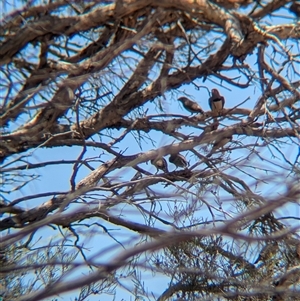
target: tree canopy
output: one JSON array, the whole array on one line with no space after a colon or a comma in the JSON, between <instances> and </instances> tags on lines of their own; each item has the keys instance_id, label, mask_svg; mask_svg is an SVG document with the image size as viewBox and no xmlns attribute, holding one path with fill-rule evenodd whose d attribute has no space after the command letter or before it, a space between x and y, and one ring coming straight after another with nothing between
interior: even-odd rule
<instances>
[{"instance_id":1,"label":"tree canopy","mask_svg":"<svg viewBox=\"0 0 300 301\"><path fill-rule=\"evenodd\" d=\"M1 239L0 250L1 272L0 295L4 300L36 301L49 300L92 300L300 300L299 166L300 72L300 1L202 0L145 0L77 1L57 0L53 1L4 1L0 35L1 100L0 105Z\"/></svg>"}]
</instances>

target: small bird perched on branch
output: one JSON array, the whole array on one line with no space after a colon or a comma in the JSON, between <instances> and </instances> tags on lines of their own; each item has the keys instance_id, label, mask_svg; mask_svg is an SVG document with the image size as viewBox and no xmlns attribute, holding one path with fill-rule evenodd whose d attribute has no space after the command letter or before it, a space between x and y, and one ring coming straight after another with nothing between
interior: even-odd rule
<instances>
[{"instance_id":1,"label":"small bird perched on branch","mask_svg":"<svg viewBox=\"0 0 300 301\"><path fill-rule=\"evenodd\" d=\"M199 113L204 114L204 112L200 106L195 102L185 97L181 97L177 100L180 101L185 109L193 114L195 113Z\"/></svg>"},{"instance_id":2,"label":"small bird perched on branch","mask_svg":"<svg viewBox=\"0 0 300 301\"><path fill-rule=\"evenodd\" d=\"M220 95L219 91L216 89L212 89L211 94L212 95L209 99L209 105L213 113L213 116L218 116L221 114L224 107L225 101L224 97Z\"/></svg>"},{"instance_id":3,"label":"small bird perched on branch","mask_svg":"<svg viewBox=\"0 0 300 301\"><path fill-rule=\"evenodd\" d=\"M220 148L222 148L228 143L232 141L232 135L224 137L222 137L222 138L215 141L213 145L212 151L214 151Z\"/></svg>"},{"instance_id":4,"label":"small bird perched on branch","mask_svg":"<svg viewBox=\"0 0 300 301\"><path fill-rule=\"evenodd\" d=\"M276 242L274 243L270 243L265 246L261 251L258 257L254 263L255 264L259 262L259 261L263 261L264 262L271 259L275 255L278 248L278 244Z\"/></svg>"},{"instance_id":5,"label":"small bird perched on branch","mask_svg":"<svg viewBox=\"0 0 300 301\"><path fill-rule=\"evenodd\" d=\"M224 146L231 141L232 141L232 135L228 136L226 136L218 139L214 142L211 152L206 156L209 157L218 149L221 148L223 149Z\"/></svg>"},{"instance_id":6,"label":"small bird perched on branch","mask_svg":"<svg viewBox=\"0 0 300 301\"><path fill-rule=\"evenodd\" d=\"M188 163L184 156L179 154L179 153L175 154L170 155L169 160L169 162L174 164L175 165L177 166L175 167L181 167L186 168L188 165Z\"/></svg>"},{"instance_id":7,"label":"small bird perched on branch","mask_svg":"<svg viewBox=\"0 0 300 301\"><path fill-rule=\"evenodd\" d=\"M161 157L151 160L151 162L157 169L158 171L159 169L165 172L166 173L168 173L168 169L166 160L162 157Z\"/></svg>"}]
</instances>

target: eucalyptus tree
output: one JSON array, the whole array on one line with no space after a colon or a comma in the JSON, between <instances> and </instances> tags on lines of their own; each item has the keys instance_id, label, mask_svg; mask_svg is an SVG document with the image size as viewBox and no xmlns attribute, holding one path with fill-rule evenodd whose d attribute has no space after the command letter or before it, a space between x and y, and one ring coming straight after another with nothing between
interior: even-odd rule
<instances>
[{"instance_id":1,"label":"eucalyptus tree","mask_svg":"<svg viewBox=\"0 0 300 301\"><path fill-rule=\"evenodd\" d=\"M79 300L176 300L299 300L300 248L299 233L299 120L300 116L299 65L299 3L294 1L204 0L158 0L58 1L6 1L3 5L0 54L1 88L0 122L1 126L0 156L1 168L1 255L2 269L1 292L4 300L58 300L66 296Z\"/></svg>"}]
</instances>

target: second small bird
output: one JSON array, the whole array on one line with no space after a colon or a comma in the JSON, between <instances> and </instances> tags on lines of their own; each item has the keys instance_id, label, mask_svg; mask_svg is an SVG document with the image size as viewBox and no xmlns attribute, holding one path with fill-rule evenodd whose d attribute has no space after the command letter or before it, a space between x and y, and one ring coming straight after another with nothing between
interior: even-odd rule
<instances>
[{"instance_id":1,"label":"second small bird","mask_svg":"<svg viewBox=\"0 0 300 301\"><path fill-rule=\"evenodd\" d=\"M193 114L195 113L199 113L203 114L204 112L200 106L195 102L191 100L186 97L181 97L177 100L180 101L185 109L191 113Z\"/></svg>"},{"instance_id":2,"label":"second small bird","mask_svg":"<svg viewBox=\"0 0 300 301\"><path fill-rule=\"evenodd\" d=\"M168 169L166 160L162 157L161 157L151 160L151 163L157 168L157 172L159 169L165 172L166 173L168 173Z\"/></svg>"},{"instance_id":3,"label":"second small bird","mask_svg":"<svg viewBox=\"0 0 300 301\"><path fill-rule=\"evenodd\" d=\"M181 167L186 168L188 165L188 163L184 156L177 153L178 154L174 154L170 155L169 160L169 162L174 164L175 165L177 166L175 167Z\"/></svg>"},{"instance_id":4,"label":"second small bird","mask_svg":"<svg viewBox=\"0 0 300 301\"><path fill-rule=\"evenodd\" d=\"M227 136L217 140L215 142L213 145L212 151L215 151L220 148L223 148L227 143L232 141L232 135L228 136Z\"/></svg>"}]
</instances>

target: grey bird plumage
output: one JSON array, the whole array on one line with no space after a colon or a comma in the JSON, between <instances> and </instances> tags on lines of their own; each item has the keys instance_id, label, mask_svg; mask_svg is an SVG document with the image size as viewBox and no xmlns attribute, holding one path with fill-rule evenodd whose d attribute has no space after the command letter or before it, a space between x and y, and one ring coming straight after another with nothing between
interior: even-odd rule
<instances>
[{"instance_id":1,"label":"grey bird plumage","mask_svg":"<svg viewBox=\"0 0 300 301\"><path fill-rule=\"evenodd\" d=\"M229 136L228 136L217 138L213 145L213 146L210 152L207 156L208 158L212 156L212 155L217 149L221 148L223 149L225 145L231 141L232 141L232 135L231 135Z\"/></svg>"},{"instance_id":2,"label":"grey bird plumage","mask_svg":"<svg viewBox=\"0 0 300 301\"><path fill-rule=\"evenodd\" d=\"M211 97L209 99L209 105L211 109L212 113L213 111L213 116L218 116L221 114L224 107L225 102L225 98L224 97L220 95L219 91L216 89L212 89L211 93Z\"/></svg>"},{"instance_id":3,"label":"grey bird plumage","mask_svg":"<svg viewBox=\"0 0 300 301\"><path fill-rule=\"evenodd\" d=\"M193 114L195 113L199 113L203 114L204 112L198 103L195 102L185 97L181 97L177 100L180 101L185 109L191 113Z\"/></svg>"},{"instance_id":4,"label":"grey bird plumage","mask_svg":"<svg viewBox=\"0 0 300 301\"><path fill-rule=\"evenodd\" d=\"M188 162L187 161L183 155L176 153L178 154L174 154L170 155L169 160L170 163L172 163L178 167L186 168L188 166Z\"/></svg>"},{"instance_id":5,"label":"grey bird plumage","mask_svg":"<svg viewBox=\"0 0 300 301\"><path fill-rule=\"evenodd\" d=\"M222 148L228 143L231 141L232 141L232 136L228 136L224 137L220 138L222 139L218 139L214 142L212 150L213 151L218 150L216 149Z\"/></svg>"},{"instance_id":6,"label":"grey bird plumage","mask_svg":"<svg viewBox=\"0 0 300 301\"><path fill-rule=\"evenodd\" d=\"M164 158L160 157L152 160L151 159L151 163L157 168L158 171L159 169L165 172L166 173L168 173L168 169L166 160Z\"/></svg>"}]
</instances>

